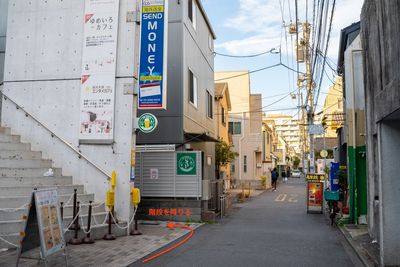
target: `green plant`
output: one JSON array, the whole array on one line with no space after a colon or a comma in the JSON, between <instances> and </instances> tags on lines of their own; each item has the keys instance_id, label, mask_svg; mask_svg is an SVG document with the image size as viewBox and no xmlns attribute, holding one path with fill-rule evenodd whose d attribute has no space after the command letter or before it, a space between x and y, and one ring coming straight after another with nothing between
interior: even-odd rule
<instances>
[{"instance_id":1,"label":"green plant","mask_svg":"<svg viewBox=\"0 0 400 267\"><path fill-rule=\"evenodd\" d=\"M216 143L215 147L215 151L216 165L218 166L225 165L235 159L238 155L238 153L233 151L232 150L233 145L230 145L223 141L220 141Z\"/></svg>"},{"instance_id":2,"label":"green plant","mask_svg":"<svg viewBox=\"0 0 400 267\"><path fill-rule=\"evenodd\" d=\"M266 181L267 177L264 175L260 177L262 187L265 188L266 186Z\"/></svg>"},{"instance_id":3,"label":"green plant","mask_svg":"<svg viewBox=\"0 0 400 267\"><path fill-rule=\"evenodd\" d=\"M293 159L293 166L296 170L297 169L300 163L300 159L296 156L294 156Z\"/></svg>"}]
</instances>

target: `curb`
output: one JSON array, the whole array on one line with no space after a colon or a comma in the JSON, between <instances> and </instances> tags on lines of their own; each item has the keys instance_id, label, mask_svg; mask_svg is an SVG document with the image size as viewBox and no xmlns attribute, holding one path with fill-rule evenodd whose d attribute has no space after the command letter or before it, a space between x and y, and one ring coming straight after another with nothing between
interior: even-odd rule
<instances>
[{"instance_id":1,"label":"curb","mask_svg":"<svg viewBox=\"0 0 400 267\"><path fill-rule=\"evenodd\" d=\"M349 233L347 233L343 226L338 226L338 228L343 235L350 246L351 247L352 247L355 253L358 257L365 267L372 267L377 266L374 261L369 255L367 251L363 248L355 241L352 238Z\"/></svg>"}]
</instances>

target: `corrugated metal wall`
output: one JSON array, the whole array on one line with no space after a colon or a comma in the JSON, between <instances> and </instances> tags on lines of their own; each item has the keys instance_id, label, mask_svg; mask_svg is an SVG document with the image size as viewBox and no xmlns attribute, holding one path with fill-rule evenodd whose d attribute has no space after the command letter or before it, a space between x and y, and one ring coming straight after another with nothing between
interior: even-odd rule
<instances>
[{"instance_id":1,"label":"corrugated metal wall","mask_svg":"<svg viewBox=\"0 0 400 267\"><path fill-rule=\"evenodd\" d=\"M142 197L193 197L200 198L202 195L201 184L202 186L202 173L201 152L197 151L197 175L191 175L185 176L176 174L176 151L168 151L166 152L137 152L136 155L135 180L137 185L140 188ZM158 169L158 179L152 178L150 174L151 169Z\"/></svg>"}]
</instances>

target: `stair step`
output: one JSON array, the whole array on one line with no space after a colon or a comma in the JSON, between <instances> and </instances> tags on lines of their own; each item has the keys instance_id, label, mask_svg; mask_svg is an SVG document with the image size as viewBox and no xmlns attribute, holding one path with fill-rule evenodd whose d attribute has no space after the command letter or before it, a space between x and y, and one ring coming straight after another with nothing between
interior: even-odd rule
<instances>
[{"instance_id":1,"label":"stair step","mask_svg":"<svg viewBox=\"0 0 400 267\"><path fill-rule=\"evenodd\" d=\"M24 230L26 222L25 220L10 220L8 221L0 221L0 236L3 236L8 234L19 233Z\"/></svg>"},{"instance_id":2,"label":"stair step","mask_svg":"<svg viewBox=\"0 0 400 267\"><path fill-rule=\"evenodd\" d=\"M19 196L14 197L0 197L0 209L9 208L18 208L23 207L31 201L30 196ZM89 203L89 201L93 201L94 199L94 194L78 194L78 200L82 203ZM68 195L59 195L59 201L64 203L68 201L71 198L72 194Z\"/></svg>"},{"instance_id":3,"label":"stair step","mask_svg":"<svg viewBox=\"0 0 400 267\"><path fill-rule=\"evenodd\" d=\"M51 160L33 159L0 159L0 168L39 168L43 167L48 168L52 167L52 162Z\"/></svg>"},{"instance_id":4,"label":"stair step","mask_svg":"<svg viewBox=\"0 0 400 267\"><path fill-rule=\"evenodd\" d=\"M25 159L42 159L42 153L37 151L28 151L8 150L0 150L0 159L12 159L16 160Z\"/></svg>"},{"instance_id":5,"label":"stair step","mask_svg":"<svg viewBox=\"0 0 400 267\"><path fill-rule=\"evenodd\" d=\"M16 135L10 135L4 134L0 134L0 142L12 143L16 144L14 143L20 143L21 141L20 136Z\"/></svg>"},{"instance_id":6,"label":"stair step","mask_svg":"<svg viewBox=\"0 0 400 267\"><path fill-rule=\"evenodd\" d=\"M0 127L0 134L5 134L10 135L11 133L11 129L8 127Z\"/></svg>"},{"instance_id":7,"label":"stair step","mask_svg":"<svg viewBox=\"0 0 400 267\"><path fill-rule=\"evenodd\" d=\"M25 178L19 177L0 177L0 186L7 186L18 185L27 186L54 185L67 185L72 184L72 177L70 176L63 176L45 177L42 176L38 177L23 177Z\"/></svg>"},{"instance_id":8,"label":"stair step","mask_svg":"<svg viewBox=\"0 0 400 267\"><path fill-rule=\"evenodd\" d=\"M0 187L0 196L4 197L9 196L29 196L34 190L34 188L41 189L57 188L57 191L58 195L66 195L70 194L70 195L74 193L74 189L77 189L77 193L79 194L83 194L84 193L84 189L83 185L50 185L28 186L14 186L10 186Z\"/></svg>"},{"instance_id":9,"label":"stair step","mask_svg":"<svg viewBox=\"0 0 400 267\"><path fill-rule=\"evenodd\" d=\"M109 225L105 224L104 225L100 225L94 226L93 227L91 231L91 237L96 240L98 240L102 239L104 235L108 232L108 226ZM5 239L10 243L18 245L22 241L22 237L18 235L12 235L14 236L2 237ZM127 229L123 230L119 228L115 225L112 225L112 232L116 237L125 236L127 232ZM74 231L69 230L68 229L64 235L64 237L67 243L74 235ZM0 248L14 248L14 247L0 240ZM82 239L82 238L86 237L86 235L82 230L78 230L78 238ZM126 227L127 223L125 222L119 222L119 226Z\"/></svg>"},{"instance_id":10,"label":"stair step","mask_svg":"<svg viewBox=\"0 0 400 267\"><path fill-rule=\"evenodd\" d=\"M27 216L29 211L26 207L25 209L21 209L13 211L14 210L8 210L8 212L5 210L0 210L0 221L19 220L23 219L23 216ZM105 212L105 207L104 203L100 204L96 203L93 203L92 210L93 213L100 213ZM71 201L71 205L65 206L63 209L63 213L65 218L72 217L73 213L73 209L72 200ZM83 205L82 208L81 214L85 216L86 215L88 214L88 205ZM103 220L99 223L103 222L104 218Z\"/></svg>"},{"instance_id":11,"label":"stair step","mask_svg":"<svg viewBox=\"0 0 400 267\"><path fill-rule=\"evenodd\" d=\"M103 212L93 213L92 212L91 226L95 226L97 221L97 224L103 224L103 222L105 222L108 213L104 211ZM79 222L79 223L82 228L82 222L85 229L86 229L88 221L88 214L85 214L81 215L80 213ZM71 224L73 219L73 217L71 216L64 217L63 220L64 228L65 228ZM95 219L92 218L95 217Z\"/></svg>"},{"instance_id":12,"label":"stair step","mask_svg":"<svg viewBox=\"0 0 400 267\"><path fill-rule=\"evenodd\" d=\"M0 142L0 150L11 150L26 151L30 151L30 144L26 143L16 143Z\"/></svg>"},{"instance_id":13,"label":"stair step","mask_svg":"<svg viewBox=\"0 0 400 267\"><path fill-rule=\"evenodd\" d=\"M0 168L0 177L36 177L43 176L43 174L47 172L49 168ZM60 168L52 168L54 173L54 176L62 176L61 172L62 172Z\"/></svg>"}]
</instances>

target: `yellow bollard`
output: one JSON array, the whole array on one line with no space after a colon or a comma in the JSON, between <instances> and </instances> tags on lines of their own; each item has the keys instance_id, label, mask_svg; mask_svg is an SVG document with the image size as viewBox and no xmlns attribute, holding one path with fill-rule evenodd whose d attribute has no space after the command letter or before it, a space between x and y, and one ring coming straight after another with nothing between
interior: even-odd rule
<instances>
[{"instance_id":1,"label":"yellow bollard","mask_svg":"<svg viewBox=\"0 0 400 267\"><path fill-rule=\"evenodd\" d=\"M248 198L250 198L251 190L251 181L249 181L248 195Z\"/></svg>"}]
</instances>

